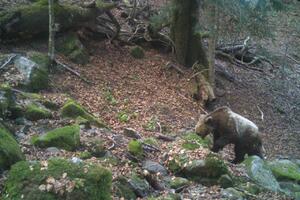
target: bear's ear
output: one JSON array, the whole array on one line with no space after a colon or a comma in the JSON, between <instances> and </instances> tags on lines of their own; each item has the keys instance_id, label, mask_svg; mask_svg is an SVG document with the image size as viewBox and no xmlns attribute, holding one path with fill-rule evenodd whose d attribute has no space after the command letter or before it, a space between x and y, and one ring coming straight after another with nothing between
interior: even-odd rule
<instances>
[{"instance_id":1,"label":"bear's ear","mask_svg":"<svg viewBox=\"0 0 300 200\"><path fill-rule=\"evenodd\" d=\"M206 117L204 121L206 124L210 124L212 122L212 118L213 117L210 116Z\"/></svg>"}]
</instances>

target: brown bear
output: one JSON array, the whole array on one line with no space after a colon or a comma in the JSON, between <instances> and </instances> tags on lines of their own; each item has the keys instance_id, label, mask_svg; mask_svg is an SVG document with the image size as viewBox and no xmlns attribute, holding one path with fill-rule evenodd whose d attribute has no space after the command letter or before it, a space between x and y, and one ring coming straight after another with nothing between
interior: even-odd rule
<instances>
[{"instance_id":1,"label":"brown bear","mask_svg":"<svg viewBox=\"0 0 300 200\"><path fill-rule=\"evenodd\" d=\"M221 150L228 144L234 144L235 158L232 162L235 163L239 163L244 160L245 154L252 155L256 155L263 158L263 149L262 142L258 128L254 123L242 116L238 114L233 112L230 108L226 107L221 107L206 115L201 115L199 120L195 128L196 133L203 138L212 132L213 136L213 146L211 150L214 152Z\"/></svg>"}]
</instances>

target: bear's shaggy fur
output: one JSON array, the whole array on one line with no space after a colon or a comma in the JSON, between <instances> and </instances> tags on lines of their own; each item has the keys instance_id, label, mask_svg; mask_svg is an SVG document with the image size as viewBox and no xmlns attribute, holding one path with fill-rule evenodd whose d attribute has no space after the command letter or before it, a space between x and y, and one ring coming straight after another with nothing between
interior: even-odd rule
<instances>
[{"instance_id":1,"label":"bear's shaggy fur","mask_svg":"<svg viewBox=\"0 0 300 200\"><path fill-rule=\"evenodd\" d=\"M228 144L234 144L235 158L232 163L239 163L244 160L245 154L252 155L256 155L263 158L263 149L262 142L258 128L254 123L249 120L238 114L233 112L230 108L226 107L221 107L206 115L202 115L199 120L195 128L196 133L203 138L212 132L213 136L213 144L212 151L217 152L222 149Z\"/></svg>"}]
</instances>

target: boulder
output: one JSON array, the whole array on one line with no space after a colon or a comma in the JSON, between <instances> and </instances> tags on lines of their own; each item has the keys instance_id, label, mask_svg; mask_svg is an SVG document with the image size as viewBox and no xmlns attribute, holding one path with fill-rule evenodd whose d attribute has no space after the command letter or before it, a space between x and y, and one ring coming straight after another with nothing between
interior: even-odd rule
<instances>
[{"instance_id":1,"label":"boulder","mask_svg":"<svg viewBox=\"0 0 300 200\"><path fill-rule=\"evenodd\" d=\"M26 119L33 121L38 121L36 120L51 118L52 116L51 112L48 110L35 104L28 104L25 110L25 115Z\"/></svg>"},{"instance_id":2,"label":"boulder","mask_svg":"<svg viewBox=\"0 0 300 200\"><path fill-rule=\"evenodd\" d=\"M128 182L133 190L134 190L135 194L139 197L145 197L150 194L151 190L151 186L149 184L146 180L141 178L136 175L132 175L129 180Z\"/></svg>"},{"instance_id":3,"label":"boulder","mask_svg":"<svg viewBox=\"0 0 300 200\"><path fill-rule=\"evenodd\" d=\"M181 177L175 177L173 178L172 178L170 182L170 186L171 188L176 190L183 187L188 185L190 184L189 180Z\"/></svg>"},{"instance_id":4,"label":"boulder","mask_svg":"<svg viewBox=\"0 0 300 200\"><path fill-rule=\"evenodd\" d=\"M242 200L246 199L244 194L243 193L239 191L234 188L228 188L221 191L221 193L222 197L228 200Z\"/></svg>"},{"instance_id":5,"label":"boulder","mask_svg":"<svg viewBox=\"0 0 300 200\"><path fill-rule=\"evenodd\" d=\"M15 59L14 64L15 68L18 70L22 77L22 79L20 83L19 84L24 87L28 90L33 92L37 92L44 89L47 89L49 84L48 70L50 63L47 55L45 54L40 53L36 52L29 52L26 57L22 56L19 57Z\"/></svg>"},{"instance_id":6,"label":"boulder","mask_svg":"<svg viewBox=\"0 0 300 200\"><path fill-rule=\"evenodd\" d=\"M123 198L126 200L135 200L137 197L131 186L128 181L127 178L123 177L118 177L113 184L114 188L115 188L116 194L118 197Z\"/></svg>"},{"instance_id":7,"label":"boulder","mask_svg":"<svg viewBox=\"0 0 300 200\"><path fill-rule=\"evenodd\" d=\"M264 188L268 189L275 192L280 191L280 187L278 182L277 181L270 168L262 159L257 156L250 156L252 157L248 157L244 162L244 165L245 163L247 173L252 180L257 184Z\"/></svg>"},{"instance_id":8,"label":"boulder","mask_svg":"<svg viewBox=\"0 0 300 200\"><path fill-rule=\"evenodd\" d=\"M0 123L0 171L8 169L13 164L17 162L25 159L25 158L17 142L16 141L6 128Z\"/></svg>"},{"instance_id":9,"label":"boulder","mask_svg":"<svg viewBox=\"0 0 300 200\"><path fill-rule=\"evenodd\" d=\"M21 161L12 166L11 170L9 171L8 178L5 182L5 187L2 198L4 200L14 200L18 199L29 200L37 199L54 200L74 199L105 200L111 200L111 189L112 175L110 171L98 165L90 164L76 164L64 159L53 158L47 161L33 162Z\"/></svg>"},{"instance_id":10,"label":"boulder","mask_svg":"<svg viewBox=\"0 0 300 200\"><path fill-rule=\"evenodd\" d=\"M32 141L33 145L37 146L42 148L53 147L61 148L66 150L71 151L75 150L80 144L80 127L77 125L73 125L71 126L67 126L60 128L55 129L43 135L39 136L33 136Z\"/></svg>"},{"instance_id":11,"label":"boulder","mask_svg":"<svg viewBox=\"0 0 300 200\"><path fill-rule=\"evenodd\" d=\"M165 176L169 173L168 172L165 167L158 163L150 160L145 160L147 161L143 162L142 168L150 172L151 173L157 174L158 173L164 176Z\"/></svg>"},{"instance_id":12,"label":"boulder","mask_svg":"<svg viewBox=\"0 0 300 200\"><path fill-rule=\"evenodd\" d=\"M13 94L10 87L7 85L0 85L0 118L6 116L7 113L10 108L12 107L14 103L13 98Z\"/></svg>"},{"instance_id":13,"label":"boulder","mask_svg":"<svg viewBox=\"0 0 300 200\"><path fill-rule=\"evenodd\" d=\"M68 34L62 37L57 40L57 47L58 51L62 53L75 63L80 64L87 64L89 61L89 56L87 51L81 42L76 35L77 34L71 33L73 34Z\"/></svg>"},{"instance_id":14,"label":"boulder","mask_svg":"<svg viewBox=\"0 0 300 200\"><path fill-rule=\"evenodd\" d=\"M221 187L225 189L231 187L235 186L234 185L234 182L232 178L227 174L223 174L219 179L218 182Z\"/></svg>"},{"instance_id":15,"label":"boulder","mask_svg":"<svg viewBox=\"0 0 300 200\"><path fill-rule=\"evenodd\" d=\"M273 173L278 180L289 180L300 181L300 167L295 163L289 160L283 159L285 160L277 160L269 162L268 163Z\"/></svg>"},{"instance_id":16,"label":"boulder","mask_svg":"<svg viewBox=\"0 0 300 200\"><path fill-rule=\"evenodd\" d=\"M182 169L182 174L187 178L201 183L205 185L210 185L217 184L220 177L225 174L229 174L228 168L224 162L224 161L217 157L212 155L208 155L205 159L206 160L195 160L187 164L185 168Z\"/></svg>"},{"instance_id":17,"label":"boulder","mask_svg":"<svg viewBox=\"0 0 300 200\"><path fill-rule=\"evenodd\" d=\"M72 100L68 100L62 108L61 111L61 115L64 117L76 119L77 117L81 117L89 121L91 124L101 128L103 128L107 126L100 120L96 118L85 110L83 107L76 102Z\"/></svg>"}]
</instances>

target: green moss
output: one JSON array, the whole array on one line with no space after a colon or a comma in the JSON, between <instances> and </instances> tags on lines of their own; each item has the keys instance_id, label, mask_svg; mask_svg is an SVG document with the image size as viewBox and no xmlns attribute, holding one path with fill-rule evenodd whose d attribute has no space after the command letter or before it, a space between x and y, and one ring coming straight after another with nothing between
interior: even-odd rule
<instances>
[{"instance_id":1,"label":"green moss","mask_svg":"<svg viewBox=\"0 0 300 200\"><path fill-rule=\"evenodd\" d=\"M105 155L106 151L104 144L104 141L102 140L97 139L97 140L92 141L91 146L90 144L91 148L90 150L92 154L92 155L96 157L103 157Z\"/></svg>"},{"instance_id":2,"label":"green moss","mask_svg":"<svg viewBox=\"0 0 300 200\"><path fill-rule=\"evenodd\" d=\"M158 122L157 118L153 116L152 118L151 116L151 118L147 123L143 125L143 128L148 131L155 131L157 127L157 122Z\"/></svg>"},{"instance_id":3,"label":"green moss","mask_svg":"<svg viewBox=\"0 0 300 200\"><path fill-rule=\"evenodd\" d=\"M9 85L3 84L1 85L0 86L0 117L5 115L8 110L12 107L14 106L13 95L12 91Z\"/></svg>"},{"instance_id":4,"label":"green moss","mask_svg":"<svg viewBox=\"0 0 300 200\"><path fill-rule=\"evenodd\" d=\"M85 48L81 42L78 38L76 34L68 34L63 37L59 39L57 43L57 47L58 51L62 53L68 57L72 61L78 64L87 64L89 61L89 56Z\"/></svg>"},{"instance_id":5,"label":"green moss","mask_svg":"<svg viewBox=\"0 0 300 200\"><path fill-rule=\"evenodd\" d=\"M70 100L62 107L61 112L62 116L75 119L80 116L81 117L87 120L92 124L99 127L106 127L106 125L98 119L93 116L87 112L84 108L74 101L72 100Z\"/></svg>"},{"instance_id":6,"label":"green moss","mask_svg":"<svg viewBox=\"0 0 300 200\"><path fill-rule=\"evenodd\" d=\"M84 152L80 152L78 156L80 159L88 159L92 157L92 154L91 153L87 151L82 151Z\"/></svg>"},{"instance_id":7,"label":"green moss","mask_svg":"<svg viewBox=\"0 0 300 200\"><path fill-rule=\"evenodd\" d=\"M31 104L27 106L25 112L25 117L28 119L32 121L38 121L36 120L51 118L52 116L51 112L47 110L37 106L38 105L32 104Z\"/></svg>"},{"instance_id":8,"label":"green moss","mask_svg":"<svg viewBox=\"0 0 300 200\"><path fill-rule=\"evenodd\" d=\"M29 52L27 55L29 58L30 59L38 65L38 67L34 68L33 72L31 74L30 81L27 85L27 88L31 91L35 92L39 91L43 89L47 89L49 85L49 78L48 69L50 65L50 62L48 56L45 54L40 53L36 52Z\"/></svg>"},{"instance_id":9,"label":"green moss","mask_svg":"<svg viewBox=\"0 0 300 200\"><path fill-rule=\"evenodd\" d=\"M98 9L109 10L115 7L117 5L114 3L109 3L105 2L102 0L96 0L96 6Z\"/></svg>"},{"instance_id":10,"label":"green moss","mask_svg":"<svg viewBox=\"0 0 300 200\"><path fill-rule=\"evenodd\" d=\"M176 177L172 179L170 183L170 187L173 189L177 189L187 185L189 184L189 181L187 179L180 177Z\"/></svg>"},{"instance_id":11,"label":"green moss","mask_svg":"<svg viewBox=\"0 0 300 200\"><path fill-rule=\"evenodd\" d=\"M5 127L0 123L0 171L8 169L11 165L25 158L17 142L16 141Z\"/></svg>"},{"instance_id":12,"label":"green moss","mask_svg":"<svg viewBox=\"0 0 300 200\"><path fill-rule=\"evenodd\" d=\"M194 150L202 146L203 147L208 148L210 143L210 140L207 138L203 139L195 133L190 133L186 135L183 138L185 141L182 146L184 149L193 150Z\"/></svg>"},{"instance_id":13,"label":"green moss","mask_svg":"<svg viewBox=\"0 0 300 200\"><path fill-rule=\"evenodd\" d=\"M54 158L48 161L47 167L45 167L44 163L36 162L31 163L23 161L14 165L9 173L7 181L5 183L4 194L2 198L5 200L14 200L18 199L31 200L35 199L56 200L72 199L107 200L111 200L111 186L112 176L110 171L98 165L80 165L74 164L67 160ZM66 190L67 184L62 184L63 195L56 193L53 189L48 191L42 191L38 188L42 185L46 185L49 177L53 177L56 181L63 180L70 184L76 186L68 192ZM65 172L67 176L63 178Z\"/></svg>"},{"instance_id":14,"label":"green moss","mask_svg":"<svg viewBox=\"0 0 300 200\"><path fill-rule=\"evenodd\" d=\"M60 128L55 129L41 136L32 138L32 143L36 146L44 148L49 147L56 147L71 151L76 149L80 144L80 129L78 125L75 125L71 126L67 126Z\"/></svg>"},{"instance_id":15,"label":"green moss","mask_svg":"<svg viewBox=\"0 0 300 200\"><path fill-rule=\"evenodd\" d=\"M143 154L143 150L142 143L136 140L131 140L128 145L128 151L135 156L141 157Z\"/></svg>"},{"instance_id":16,"label":"green moss","mask_svg":"<svg viewBox=\"0 0 300 200\"><path fill-rule=\"evenodd\" d=\"M174 155L172 159L168 161L168 168L172 173L177 174L182 171L182 170L184 166L184 164L188 162L188 157L184 155Z\"/></svg>"},{"instance_id":17,"label":"green moss","mask_svg":"<svg viewBox=\"0 0 300 200\"><path fill-rule=\"evenodd\" d=\"M207 173L207 177L214 178L218 178L222 176L224 174L229 174L228 168L226 164L225 164L223 160L213 155L208 155L205 159L205 165L208 170Z\"/></svg>"},{"instance_id":18,"label":"green moss","mask_svg":"<svg viewBox=\"0 0 300 200\"><path fill-rule=\"evenodd\" d=\"M128 182L126 178L124 177L118 177L114 183L114 187L116 192L116 195L121 198L122 197L127 200L135 200L137 198L134 192Z\"/></svg>"},{"instance_id":19,"label":"green moss","mask_svg":"<svg viewBox=\"0 0 300 200\"><path fill-rule=\"evenodd\" d=\"M133 47L130 51L131 56L132 56L137 59L141 59L144 58L145 54L144 56L144 51L141 47L137 46Z\"/></svg>"},{"instance_id":20,"label":"green moss","mask_svg":"<svg viewBox=\"0 0 300 200\"><path fill-rule=\"evenodd\" d=\"M295 163L289 160L277 160L273 161L268 163L268 164L276 178L280 180L291 180L300 181L300 167Z\"/></svg>"},{"instance_id":21,"label":"green moss","mask_svg":"<svg viewBox=\"0 0 300 200\"><path fill-rule=\"evenodd\" d=\"M125 111L120 111L117 116L118 120L123 123L125 123L129 121L130 119L130 118L129 114Z\"/></svg>"}]
</instances>

